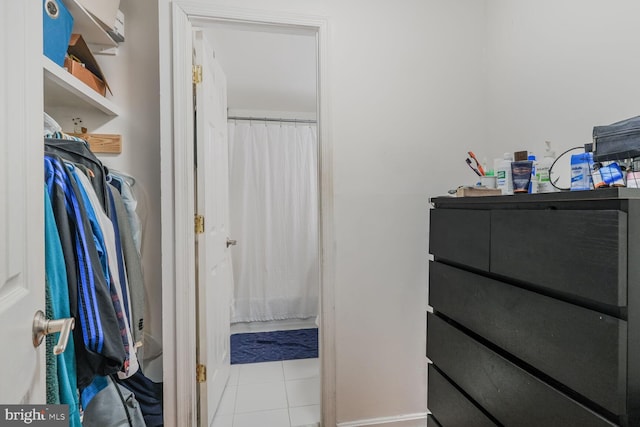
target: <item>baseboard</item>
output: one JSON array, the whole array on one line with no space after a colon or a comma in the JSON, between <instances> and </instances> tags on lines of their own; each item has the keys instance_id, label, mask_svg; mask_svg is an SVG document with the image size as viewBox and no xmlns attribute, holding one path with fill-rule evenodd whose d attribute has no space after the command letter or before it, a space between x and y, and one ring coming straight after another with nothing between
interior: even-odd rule
<instances>
[{"instance_id":1,"label":"baseboard","mask_svg":"<svg viewBox=\"0 0 640 427\"><path fill-rule=\"evenodd\" d=\"M397 416L376 418L337 423L337 427L363 427L378 426L391 427L390 424L399 427L409 427L426 426L427 412L421 413L409 414Z\"/></svg>"}]
</instances>

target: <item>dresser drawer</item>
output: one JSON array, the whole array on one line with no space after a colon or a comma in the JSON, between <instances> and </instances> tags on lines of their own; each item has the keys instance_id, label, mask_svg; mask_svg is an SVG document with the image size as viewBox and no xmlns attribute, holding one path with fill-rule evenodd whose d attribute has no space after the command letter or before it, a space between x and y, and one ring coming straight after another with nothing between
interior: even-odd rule
<instances>
[{"instance_id":1,"label":"dresser drawer","mask_svg":"<svg viewBox=\"0 0 640 427\"><path fill-rule=\"evenodd\" d=\"M603 418L473 339L434 314L429 314L427 325L427 354L434 364L500 423L505 426L530 427L568 427L615 426L611 422Z\"/></svg>"},{"instance_id":2,"label":"dresser drawer","mask_svg":"<svg viewBox=\"0 0 640 427\"><path fill-rule=\"evenodd\" d=\"M429 414L427 417L427 427L442 427L441 424L439 424L433 415Z\"/></svg>"},{"instance_id":3,"label":"dresser drawer","mask_svg":"<svg viewBox=\"0 0 640 427\"><path fill-rule=\"evenodd\" d=\"M621 211L610 210L592 211L570 210L493 210L491 214L491 254L490 271L497 274L567 295L611 306L626 307L627 235L627 214Z\"/></svg>"},{"instance_id":4,"label":"dresser drawer","mask_svg":"<svg viewBox=\"0 0 640 427\"><path fill-rule=\"evenodd\" d=\"M478 210L432 209L430 215L429 251L435 258L461 264L485 271L489 271L490 241L490 215L489 211Z\"/></svg>"},{"instance_id":5,"label":"dresser drawer","mask_svg":"<svg viewBox=\"0 0 640 427\"><path fill-rule=\"evenodd\" d=\"M457 389L431 365L429 365L428 374L428 408L443 427L496 427L496 424L492 421Z\"/></svg>"},{"instance_id":6,"label":"dresser drawer","mask_svg":"<svg viewBox=\"0 0 640 427\"><path fill-rule=\"evenodd\" d=\"M627 349L626 345L627 323L622 320L465 271L432 261L430 265L429 296L433 309L451 319L615 414L624 414L626 410L626 383Z\"/></svg>"}]
</instances>

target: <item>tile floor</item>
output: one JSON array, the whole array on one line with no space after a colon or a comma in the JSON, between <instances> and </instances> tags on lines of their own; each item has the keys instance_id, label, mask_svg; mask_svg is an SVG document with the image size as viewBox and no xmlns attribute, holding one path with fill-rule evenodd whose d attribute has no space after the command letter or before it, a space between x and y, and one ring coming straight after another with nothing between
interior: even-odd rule
<instances>
[{"instance_id":1,"label":"tile floor","mask_svg":"<svg viewBox=\"0 0 640 427\"><path fill-rule=\"evenodd\" d=\"M312 427L319 426L320 416L320 373L319 360L315 358L251 364L232 365L230 377L214 420L213 427Z\"/></svg>"}]
</instances>

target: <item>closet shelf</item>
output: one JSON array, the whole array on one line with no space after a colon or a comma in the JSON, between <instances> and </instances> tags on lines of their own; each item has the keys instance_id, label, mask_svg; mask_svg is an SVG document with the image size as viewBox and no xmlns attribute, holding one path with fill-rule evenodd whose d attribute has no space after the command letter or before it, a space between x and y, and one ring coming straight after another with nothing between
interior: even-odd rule
<instances>
[{"instance_id":1,"label":"closet shelf","mask_svg":"<svg viewBox=\"0 0 640 427\"><path fill-rule=\"evenodd\" d=\"M44 93L44 103L45 111L49 108L65 107L82 108L92 107L110 116L118 116L120 113L120 108L108 99L102 96L64 69L43 55Z\"/></svg>"},{"instance_id":2,"label":"closet shelf","mask_svg":"<svg viewBox=\"0 0 640 427\"><path fill-rule=\"evenodd\" d=\"M94 53L98 53L118 46L118 43L114 41L91 14L76 0L63 0L63 2L74 19L74 24L72 32L81 34L83 38L90 46Z\"/></svg>"}]
</instances>

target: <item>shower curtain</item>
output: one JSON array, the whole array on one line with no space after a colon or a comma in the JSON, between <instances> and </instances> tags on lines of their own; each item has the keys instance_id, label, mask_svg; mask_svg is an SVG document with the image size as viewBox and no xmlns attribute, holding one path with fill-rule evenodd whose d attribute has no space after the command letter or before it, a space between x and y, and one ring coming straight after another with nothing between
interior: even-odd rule
<instances>
[{"instance_id":1,"label":"shower curtain","mask_svg":"<svg viewBox=\"0 0 640 427\"><path fill-rule=\"evenodd\" d=\"M230 231L239 244L232 249L232 260L235 285L231 323L306 318L318 316L319 275L318 236L318 159L317 130L315 125L259 121L232 121L228 123L230 151Z\"/></svg>"}]
</instances>

